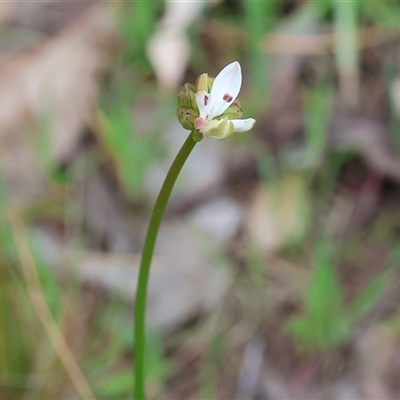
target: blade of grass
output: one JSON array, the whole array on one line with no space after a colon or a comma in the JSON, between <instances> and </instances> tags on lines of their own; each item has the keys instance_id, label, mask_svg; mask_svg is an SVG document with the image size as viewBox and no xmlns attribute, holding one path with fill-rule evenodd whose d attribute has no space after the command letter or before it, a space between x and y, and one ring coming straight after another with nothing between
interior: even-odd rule
<instances>
[{"instance_id":1,"label":"blade of grass","mask_svg":"<svg viewBox=\"0 0 400 400\"><path fill-rule=\"evenodd\" d=\"M28 242L26 229L19 211L16 206L10 205L7 211L11 229L16 246L18 255L32 305L42 325L72 382L81 398L85 400L94 400L96 399L77 362L63 336L57 324L53 318L45 299L33 256Z\"/></svg>"},{"instance_id":2,"label":"blade of grass","mask_svg":"<svg viewBox=\"0 0 400 400\"><path fill-rule=\"evenodd\" d=\"M267 91L267 56L262 50L260 45L264 37L266 31L271 27L272 23L276 20L277 16L275 9L276 6L274 2L264 1L244 1L243 5L245 13L245 22L246 28L249 33L249 53L252 83L252 91L254 96L258 99L265 99L265 94Z\"/></svg>"},{"instance_id":3,"label":"blade of grass","mask_svg":"<svg viewBox=\"0 0 400 400\"><path fill-rule=\"evenodd\" d=\"M372 20L379 25L386 28L393 28L400 31L400 26L398 22L400 15L400 5L395 2L383 2L385 1L378 2L374 2L360 2L362 12L366 16Z\"/></svg>"},{"instance_id":4,"label":"blade of grass","mask_svg":"<svg viewBox=\"0 0 400 400\"><path fill-rule=\"evenodd\" d=\"M353 106L357 105L359 93L359 74L358 67L359 63L357 30L358 26L358 12L359 4L353 0L341 1L343 0L336 0L334 3L334 22L335 44L335 53L337 66L339 73L339 78L340 90L344 99L349 105Z\"/></svg>"},{"instance_id":5,"label":"blade of grass","mask_svg":"<svg viewBox=\"0 0 400 400\"><path fill-rule=\"evenodd\" d=\"M349 313L351 319L355 321L360 318L366 314L375 306L378 301L380 297L386 290L391 278L390 274L386 271L378 273L371 281L358 295L350 306Z\"/></svg>"},{"instance_id":6,"label":"blade of grass","mask_svg":"<svg viewBox=\"0 0 400 400\"><path fill-rule=\"evenodd\" d=\"M333 91L331 86L323 84L305 91L305 109L307 144L308 149L307 154L309 161L312 166L317 166L321 159L326 145L327 137L326 130L327 120L331 106Z\"/></svg>"}]
</instances>

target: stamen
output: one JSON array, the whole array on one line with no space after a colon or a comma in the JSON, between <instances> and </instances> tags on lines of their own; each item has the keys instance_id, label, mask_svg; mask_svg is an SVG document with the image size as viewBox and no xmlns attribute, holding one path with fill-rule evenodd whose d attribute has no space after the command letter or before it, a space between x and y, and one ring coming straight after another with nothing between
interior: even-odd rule
<instances>
[{"instance_id":1,"label":"stamen","mask_svg":"<svg viewBox=\"0 0 400 400\"><path fill-rule=\"evenodd\" d=\"M209 99L209 98L206 94L204 97L204 103L206 107Z\"/></svg>"},{"instance_id":2,"label":"stamen","mask_svg":"<svg viewBox=\"0 0 400 400\"><path fill-rule=\"evenodd\" d=\"M230 102L234 99L233 98L230 94L226 93L225 95L224 93L223 100L229 103Z\"/></svg>"}]
</instances>

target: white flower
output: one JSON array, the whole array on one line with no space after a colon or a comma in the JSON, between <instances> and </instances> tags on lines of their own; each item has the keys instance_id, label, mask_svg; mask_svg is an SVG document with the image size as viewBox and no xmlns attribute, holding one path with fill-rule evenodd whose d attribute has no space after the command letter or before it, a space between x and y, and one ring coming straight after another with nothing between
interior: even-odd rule
<instances>
[{"instance_id":1,"label":"white flower","mask_svg":"<svg viewBox=\"0 0 400 400\"><path fill-rule=\"evenodd\" d=\"M199 117L194 120L194 127L205 136L211 138L221 140L227 138L235 132L245 132L250 130L254 125L256 121L252 118L246 119L231 119L223 115L236 99L241 88L242 80L241 68L239 62L232 62L223 69L216 77L212 85L210 94L206 90L202 90L196 93L196 102L199 109Z\"/></svg>"}]
</instances>

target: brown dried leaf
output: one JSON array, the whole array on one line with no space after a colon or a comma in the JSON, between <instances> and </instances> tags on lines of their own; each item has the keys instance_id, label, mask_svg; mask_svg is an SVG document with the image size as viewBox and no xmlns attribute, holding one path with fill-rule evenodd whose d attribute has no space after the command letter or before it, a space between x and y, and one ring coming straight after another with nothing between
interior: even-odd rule
<instances>
[{"instance_id":1,"label":"brown dried leaf","mask_svg":"<svg viewBox=\"0 0 400 400\"><path fill-rule=\"evenodd\" d=\"M68 158L81 136L84 126L91 123L92 112L99 88L99 76L107 66L110 58L110 49L116 37L110 12L105 5L97 5L92 7L81 17L59 35L33 50L11 54L1 60L0 67L0 166L4 171L10 183L10 189L14 194L41 193L39 177L43 175L42 171L43 167L36 159L34 147L37 138L35 134L45 131L49 134L50 162L59 162Z\"/></svg>"},{"instance_id":2,"label":"brown dried leaf","mask_svg":"<svg viewBox=\"0 0 400 400\"><path fill-rule=\"evenodd\" d=\"M247 230L251 239L257 247L266 252L273 252L278 250L283 246L288 244L292 241L297 240L304 234L310 205L307 200L306 180L300 175L291 174L286 174L277 183L271 183L267 186L261 185L256 192L250 207L247 223Z\"/></svg>"}]
</instances>

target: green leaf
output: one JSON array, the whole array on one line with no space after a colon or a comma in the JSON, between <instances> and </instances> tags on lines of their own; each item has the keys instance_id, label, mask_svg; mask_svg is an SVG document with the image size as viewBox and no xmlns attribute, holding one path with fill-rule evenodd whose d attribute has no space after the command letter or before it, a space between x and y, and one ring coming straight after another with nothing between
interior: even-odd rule
<instances>
[{"instance_id":1,"label":"green leaf","mask_svg":"<svg viewBox=\"0 0 400 400\"><path fill-rule=\"evenodd\" d=\"M150 380L157 381L162 381L166 375L172 373L174 369L174 364L169 360L164 357L164 350L161 336L153 333L146 338L147 355L146 366L148 376Z\"/></svg>"},{"instance_id":2,"label":"green leaf","mask_svg":"<svg viewBox=\"0 0 400 400\"><path fill-rule=\"evenodd\" d=\"M335 346L339 345L348 338L351 326L350 321L345 312L342 299L342 291L337 277L334 268L331 264L331 260L333 252L331 244L326 240L322 240L315 249L314 256L314 260L315 270L305 297L305 307L306 315L303 317L294 317L289 319L286 326L287 330L308 349L317 347L326 350Z\"/></svg>"},{"instance_id":3,"label":"green leaf","mask_svg":"<svg viewBox=\"0 0 400 400\"><path fill-rule=\"evenodd\" d=\"M363 14L379 25L386 28L390 28L399 30L400 28L398 21L400 17L400 6L398 3L391 1L370 2L360 2L362 9Z\"/></svg>"},{"instance_id":4,"label":"green leaf","mask_svg":"<svg viewBox=\"0 0 400 400\"><path fill-rule=\"evenodd\" d=\"M99 112L99 118L104 136L103 139L110 152L117 167L119 177L123 186L129 193L134 194L138 192L142 186L149 165L154 157L154 141L152 135L140 136L134 132L130 108L123 104L117 105L111 110L109 110L107 114L103 112Z\"/></svg>"},{"instance_id":5,"label":"green leaf","mask_svg":"<svg viewBox=\"0 0 400 400\"><path fill-rule=\"evenodd\" d=\"M343 1L339 0L334 1L334 23L335 45L335 54L336 62L339 73L341 83L343 91L349 91L353 87L344 84L348 84L353 81L357 82L359 78L359 68L358 39L357 32L359 21L359 5L357 1L352 0Z\"/></svg>"},{"instance_id":6,"label":"green leaf","mask_svg":"<svg viewBox=\"0 0 400 400\"><path fill-rule=\"evenodd\" d=\"M335 321L343 315L342 302L342 294L339 282L333 267L331 265L330 261L332 253L332 247L328 241L323 241L317 245L314 255L315 270L307 293L305 302L306 310L312 317L327 323L331 320Z\"/></svg>"},{"instance_id":7,"label":"green leaf","mask_svg":"<svg viewBox=\"0 0 400 400\"><path fill-rule=\"evenodd\" d=\"M312 343L316 341L316 337L315 332L312 328L310 319L306 317L292 317L286 322L285 330L291 334L298 339L308 342Z\"/></svg>"},{"instance_id":8,"label":"green leaf","mask_svg":"<svg viewBox=\"0 0 400 400\"><path fill-rule=\"evenodd\" d=\"M325 84L321 84L305 91L305 109L307 144L307 157L311 160L309 161L314 167L319 163L326 145L327 136L326 133L327 120L331 106L333 95L333 87Z\"/></svg>"},{"instance_id":9,"label":"green leaf","mask_svg":"<svg viewBox=\"0 0 400 400\"><path fill-rule=\"evenodd\" d=\"M124 370L104 379L100 386L97 389L97 393L99 398L116 399L121 399L127 397L132 390L132 381L133 377L131 369L127 369L129 370Z\"/></svg>"},{"instance_id":10,"label":"green leaf","mask_svg":"<svg viewBox=\"0 0 400 400\"><path fill-rule=\"evenodd\" d=\"M349 314L350 319L354 321L358 319L370 311L375 305L386 288L390 280L390 277L387 271L385 271L376 275L371 281L358 295L353 302L350 307Z\"/></svg>"}]
</instances>

